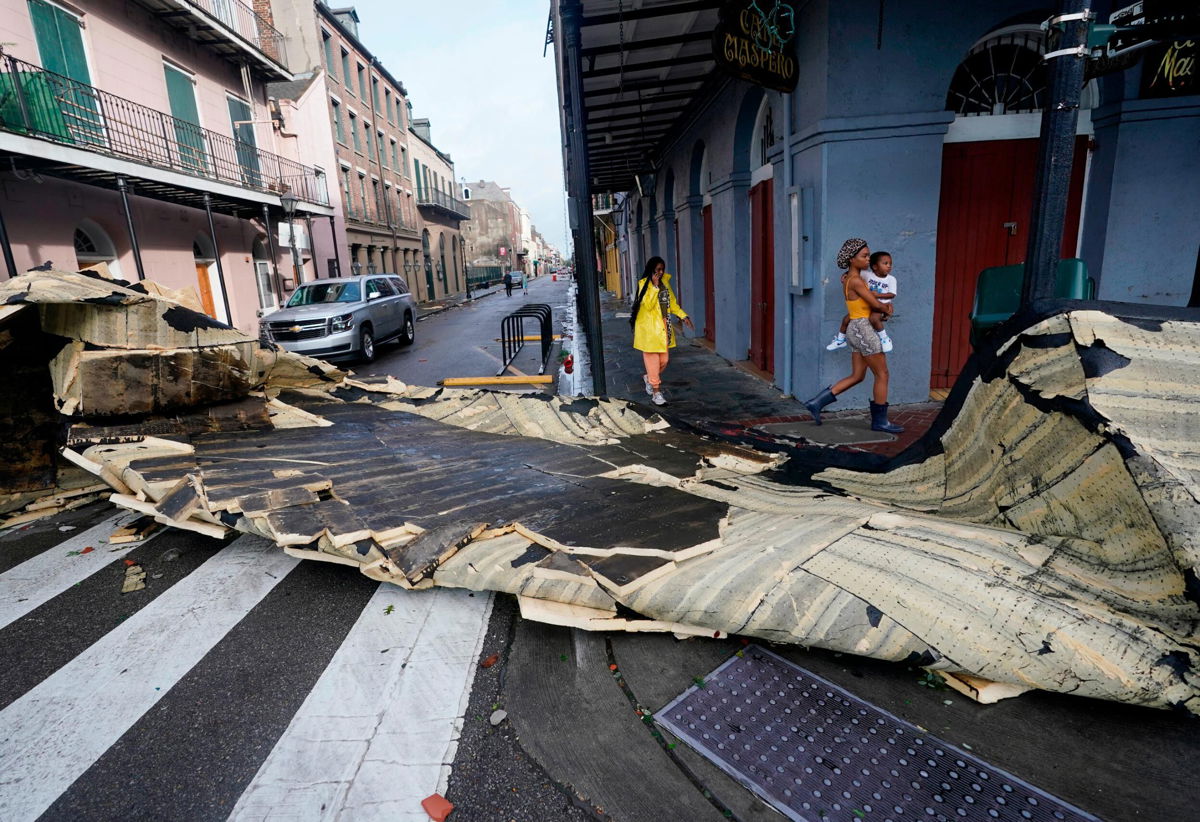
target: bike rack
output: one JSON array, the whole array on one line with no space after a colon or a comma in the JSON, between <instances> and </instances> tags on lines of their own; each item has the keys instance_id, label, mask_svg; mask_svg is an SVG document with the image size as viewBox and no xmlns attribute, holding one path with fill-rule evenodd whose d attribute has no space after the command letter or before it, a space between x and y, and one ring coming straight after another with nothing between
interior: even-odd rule
<instances>
[{"instance_id":1,"label":"bike rack","mask_svg":"<svg viewBox=\"0 0 1200 822\"><path fill-rule=\"evenodd\" d=\"M544 374L548 364L553 344L552 321L552 310L548 304L530 303L502 318L501 336L502 348L502 368L497 372L497 376L502 375L523 348L525 335L524 324L526 319L538 319L540 328L541 362L538 374Z\"/></svg>"}]
</instances>

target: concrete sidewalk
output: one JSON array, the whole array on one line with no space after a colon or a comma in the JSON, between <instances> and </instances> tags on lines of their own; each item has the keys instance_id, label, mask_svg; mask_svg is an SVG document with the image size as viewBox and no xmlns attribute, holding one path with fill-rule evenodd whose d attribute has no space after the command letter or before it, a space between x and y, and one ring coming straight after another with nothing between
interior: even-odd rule
<instances>
[{"instance_id":1,"label":"concrete sidewalk","mask_svg":"<svg viewBox=\"0 0 1200 822\"><path fill-rule=\"evenodd\" d=\"M710 346L688 333L679 339L662 382L668 403L662 410L666 413L689 420L701 419L807 439L813 444L867 451L888 456L898 454L925 433L942 408L940 401L891 406L889 418L906 429L902 435L892 435L870 431L869 412L865 409L840 410L836 403L823 415L824 424L816 427L799 399L787 395L745 363L734 363L713 352ZM602 325L608 395L648 405L649 399L644 390L642 354L632 347L632 334L628 318L629 306L606 291L602 301Z\"/></svg>"}]
</instances>

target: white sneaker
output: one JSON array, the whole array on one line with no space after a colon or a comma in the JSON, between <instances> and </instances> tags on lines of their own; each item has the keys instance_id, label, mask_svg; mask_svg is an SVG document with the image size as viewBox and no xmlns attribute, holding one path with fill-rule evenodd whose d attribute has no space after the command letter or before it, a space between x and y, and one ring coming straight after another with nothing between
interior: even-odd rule
<instances>
[{"instance_id":1,"label":"white sneaker","mask_svg":"<svg viewBox=\"0 0 1200 822\"><path fill-rule=\"evenodd\" d=\"M647 376L643 374L644 386L647 395L654 395L654 389Z\"/></svg>"},{"instance_id":2,"label":"white sneaker","mask_svg":"<svg viewBox=\"0 0 1200 822\"><path fill-rule=\"evenodd\" d=\"M894 346L892 341L886 331L877 332L881 343L882 350L884 353L891 352Z\"/></svg>"},{"instance_id":3,"label":"white sneaker","mask_svg":"<svg viewBox=\"0 0 1200 822\"><path fill-rule=\"evenodd\" d=\"M652 402L656 405L661 406L666 404L666 401L662 393L658 391L652 393Z\"/></svg>"},{"instance_id":4,"label":"white sneaker","mask_svg":"<svg viewBox=\"0 0 1200 822\"><path fill-rule=\"evenodd\" d=\"M826 350L833 351L847 346L845 335L839 334L835 335L831 342L826 346Z\"/></svg>"}]
</instances>

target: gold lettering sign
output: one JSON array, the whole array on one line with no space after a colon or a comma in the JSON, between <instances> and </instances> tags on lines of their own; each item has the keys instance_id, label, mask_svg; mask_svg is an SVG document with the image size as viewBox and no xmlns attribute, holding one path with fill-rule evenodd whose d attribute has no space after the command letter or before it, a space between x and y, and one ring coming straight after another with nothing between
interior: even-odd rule
<instances>
[{"instance_id":1,"label":"gold lettering sign","mask_svg":"<svg viewBox=\"0 0 1200 822\"><path fill-rule=\"evenodd\" d=\"M1200 92L1200 69L1197 65L1200 52L1197 39L1171 41L1153 49L1146 55L1143 69L1141 97L1159 97L1194 94Z\"/></svg>"},{"instance_id":2,"label":"gold lettering sign","mask_svg":"<svg viewBox=\"0 0 1200 822\"><path fill-rule=\"evenodd\" d=\"M791 0L737 0L723 5L718 24L714 30L713 53L717 63L728 72L757 84L783 91L793 91L798 81L798 66L795 54L796 25L795 12Z\"/></svg>"}]
</instances>

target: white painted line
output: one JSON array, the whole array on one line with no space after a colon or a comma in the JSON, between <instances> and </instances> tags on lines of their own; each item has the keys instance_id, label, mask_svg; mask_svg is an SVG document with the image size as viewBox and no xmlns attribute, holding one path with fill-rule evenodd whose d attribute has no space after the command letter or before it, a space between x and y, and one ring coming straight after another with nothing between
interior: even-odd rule
<instances>
[{"instance_id":1,"label":"white painted line","mask_svg":"<svg viewBox=\"0 0 1200 822\"><path fill-rule=\"evenodd\" d=\"M436 791L444 794L491 609L492 596L445 588L416 592L385 584L381 585L232 812L229 820L344 820L348 822L429 822L419 802Z\"/></svg>"},{"instance_id":2,"label":"white painted line","mask_svg":"<svg viewBox=\"0 0 1200 822\"><path fill-rule=\"evenodd\" d=\"M299 562L260 537L243 536L229 545L0 713L0 819L11 822L36 819L85 771L184 676Z\"/></svg>"},{"instance_id":3,"label":"white painted line","mask_svg":"<svg viewBox=\"0 0 1200 822\"><path fill-rule=\"evenodd\" d=\"M143 543L139 542L110 547L106 541L113 531L139 516L122 510L89 529L62 542L0 575L0 628L6 626L100 570L114 560L120 558ZM72 554L89 547L94 549L88 553Z\"/></svg>"}]
</instances>

